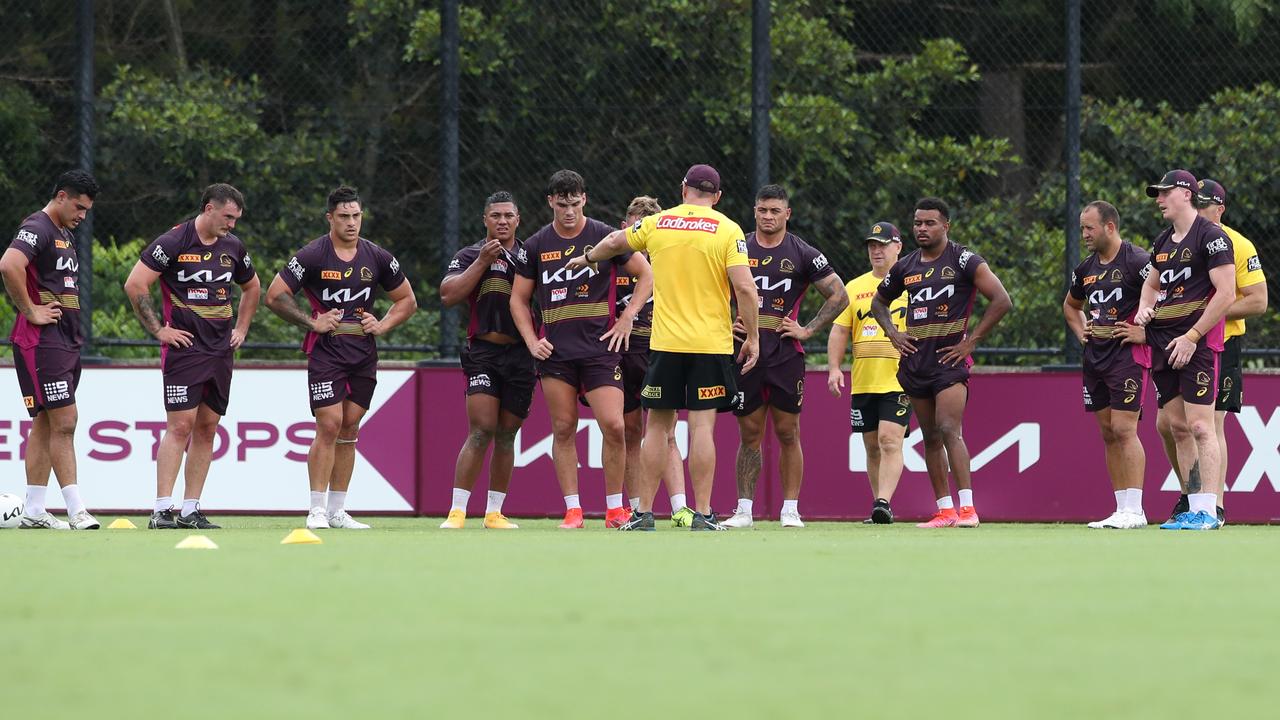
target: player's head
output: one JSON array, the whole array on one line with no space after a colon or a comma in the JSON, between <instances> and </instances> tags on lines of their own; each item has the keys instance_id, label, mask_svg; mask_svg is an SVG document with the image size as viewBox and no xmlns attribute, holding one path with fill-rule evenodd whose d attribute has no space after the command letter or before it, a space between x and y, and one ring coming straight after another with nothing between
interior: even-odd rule
<instances>
[{"instance_id":1,"label":"player's head","mask_svg":"<svg viewBox=\"0 0 1280 720\"><path fill-rule=\"evenodd\" d=\"M580 174L572 170L562 169L553 174L549 180L546 194L548 204L553 211L555 226L565 230L575 230L584 219L584 207L587 199L584 179Z\"/></svg>"},{"instance_id":2,"label":"player's head","mask_svg":"<svg viewBox=\"0 0 1280 720\"><path fill-rule=\"evenodd\" d=\"M1169 219L1185 214L1195 209L1192 203L1194 193L1198 184L1196 178L1187 170L1175 169L1166 173L1160 181L1147 187L1146 192L1149 197L1155 198L1164 218Z\"/></svg>"},{"instance_id":3,"label":"player's head","mask_svg":"<svg viewBox=\"0 0 1280 720\"><path fill-rule=\"evenodd\" d=\"M874 224L865 239L868 256L873 271L878 275L882 275L888 271L898 259L902 246L901 232L892 224L882 221Z\"/></svg>"},{"instance_id":4,"label":"player's head","mask_svg":"<svg viewBox=\"0 0 1280 720\"><path fill-rule=\"evenodd\" d=\"M682 182L681 191L682 200L686 203L708 206L714 206L721 198L720 179L719 172L709 165L703 164L698 164L689 168Z\"/></svg>"},{"instance_id":5,"label":"player's head","mask_svg":"<svg viewBox=\"0 0 1280 720\"><path fill-rule=\"evenodd\" d=\"M661 206L655 198L648 196L637 196L630 202L626 211L626 216L621 228L625 228L644 218L661 212Z\"/></svg>"},{"instance_id":6,"label":"player's head","mask_svg":"<svg viewBox=\"0 0 1280 720\"><path fill-rule=\"evenodd\" d=\"M359 238L363 215L361 201L356 189L345 185L337 188L329 194L327 201L327 210L326 217L330 226L330 233L333 238L353 242Z\"/></svg>"},{"instance_id":7,"label":"player's head","mask_svg":"<svg viewBox=\"0 0 1280 720\"><path fill-rule=\"evenodd\" d=\"M1110 203L1102 200L1096 200L1087 204L1080 214L1080 223L1081 235L1089 252L1097 252L1112 245L1119 240L1118 226L1119 216L1117 209Z\"/></svg>"},{"instance_id":8,"label":"player's head","mask_svg":"<svg viewBox=\"0 0 1280 720\"><path fill-rule=\"evenodd\" d=\"M200 214L205 218L204 222L216 238L224 237L232 231L243 212L245 202L242 193L234 187L225 183L216 183L207 187L203 192L200 203Z\"/></svg>"},{"instance_id":9,"label":"player's head","mask_svg":"<svg viewBox=\"0 0 1280 720\"><path fill-rule=\"evenodd\" d=\"M56 222L60 227L74 229L85 219L88 210L92 208L99 186L91 174L82 170L71 170L60 175L55 182L50 207Z\"/></svg>"},{"instance_id":10,"label":"player's head","mask_svg":"<svg viewBox=\"0 0 1280 720\"><path fill-rule=\"evenodd\" d=\"M518 207L512 194L506 191L497 191L486 198L484 209L483 219L489 238L499 240L505 244L513 238L520 219Z\"/></svg>"},{"instance_id":11,"label":"player's head","mask_svg":"<svg viewBox=\"0 0 1280 720\"><path fill-rule=\"evenodd\" d=\"M950 223L950 209L944 201L936 197L926 197L921 199L916 203L913 216L913 235L918 246L927 249L933 248L947 240Z\"/></svg>"},{"instance_id":12,"label":"player's head","mask_svg":"<svg viewBox=\"0 0 1280 720\"><path fill-rule=\"evenodd\" d=\"M754 214L757 232L766 235L772 235L785 232L787 223L791 215L791 210L786 190L779 185L771 184L764 186L758 191L754 208Z\"/></svg>"},{"instance_id":13,"label":"player's head","mask_svg":"<svg viewBox=\"0 0 1280 720\"><path fill-rule=\"evenodd\" d=\"M1199 182L1194 200L1197 211L1201 216L1215 223L1220 223L1226 208L1225 204L1227 197L1226 189L1215 180L1206 179Z\"/></svg>"}]
</instances>

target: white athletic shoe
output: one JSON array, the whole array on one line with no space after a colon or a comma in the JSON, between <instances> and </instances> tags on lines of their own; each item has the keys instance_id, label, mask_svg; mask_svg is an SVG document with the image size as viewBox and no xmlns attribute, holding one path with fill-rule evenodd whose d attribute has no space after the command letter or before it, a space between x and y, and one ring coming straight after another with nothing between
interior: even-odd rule
<instances>
[{"instance_id":1,"label":"white athletic shoe","mask_svg":"<svg viewBox=\"0 0 1280 720\"><path fill-rule=\"evenodd\" d=\"M318 529L328 529L332 526L330 526L325 508L316 506L311 509L308 514L306 522L306 528L311 530Z\"/></svg>"},{"instance_id":2,"label":"white athletic shoe","mask_svg":"<svg viewBox=\"0 0 1280 720\"><path fill-rule=\"evenodd\" d=\"M780 516L780 522L782 527L787 528L801 528L805 527L800 515L798 512L782 512Z\"/></svg>"},{"instance_id":3,"label":"white athletic shoe","mask_svg":"<svg viewBox=\"0 0 1280 720\"><path fill-rule=\"evenodd\" d=\"M1146 527L1148 523L1144 513L1140 512L1127 512L1129 523L1126 529L1136 529Z\"/></svg>"},{"instance_id":4,"label":"white athletic shoe","mask_svg":"<svg viewBox=\"0 0 1280 720\"><path fill-rule=\"evenodd\" d=\"M1089 523L1088 527L1092 529L1129 529L1135 527L1133 524L1134 520L1133 515L1126 511L1121 511L1117 510L1112 515L1105 519Z\"/></svg>"},{"instance_id":5,"label":"white athletic shoe","mask_svg":"<svg viewBox=\"0 0 1280 720\"><path fill-rule=\"evenodd\" d=\"M327 527L337 529L370 529L370 525L359 522L355 520L344 510L340 510L327 516Z\"/></svg>"},{"instance_id":6,"label":"white athletic shoe","mask_svg":"<svg viewBox=\"0 0 1280 720\"><path fill-rule=\"evenodd\" d=\"M100 523L86 510L82 510L69 518L69 525L72 530L95 530L100 528Z\"/></svg>"},{"instance_id":7,"label":"white athletic shoe","mask_svg":"<svg viewBox=\"0 0 1280 720\"><path fill-rule=\"evenodd\" d=\"M46 511L36 516L31 516L23 515L19 526L20 529L38 529L71 530L71 525L55 517Z\"/></svg>"},{"instance_id":8,"label":"white athletic shoe","mask_svg":"<svg viewBox=\"0 0 1280 720\"><path fill-rule=\"evenodd\" d=\"M744 528L749 528L753 526L753 520L751 515L736 508L734 514L729 518L719 523L722 527L739 529Z\"/></svg>"}]
</instances>

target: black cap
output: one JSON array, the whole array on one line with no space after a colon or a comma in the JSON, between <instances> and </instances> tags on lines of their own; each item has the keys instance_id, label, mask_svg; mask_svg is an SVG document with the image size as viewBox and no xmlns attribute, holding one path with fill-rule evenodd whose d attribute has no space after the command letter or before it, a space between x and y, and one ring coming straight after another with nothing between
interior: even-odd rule
<instances>
[{"instance_id":1,"label":"black cap","mask_svg":"<svg viewBox=\"0 0 1280 720\"><path fill-rule=\"evenodd\" d=\"M1216 181L1211 179L1206 179L1198 183L1198 188L1196 192L1196 197L1201 207L1206 207L1211 204L1225 205L1227 194L1222 185Z\"/></svg>"},{"instance_id":2,"label":"black cap","mask_svg":"<svg viewBox=\"0 0 1280 720\"><path fill-rule=\"evenodd\" d=\"M1197 188L1197 180L1190 172L1180 169L1168 171L1159 182L1148 186L1146 192L1149 197L1157 197L1160 191L1178 187L1187 189L1194 194Z\"/></svg>"},{"instance_id":3,"label":"black cap","mask_svg":"<svg viewBox=\"0 0 1280 720\"><path fill-rule=\"evenodd\" d=\"M900 231L893 224L881 221L875 224L865 239L868 242L875 241L884 244L895 242L902 243Z\"/></svg>"}]
</instances>

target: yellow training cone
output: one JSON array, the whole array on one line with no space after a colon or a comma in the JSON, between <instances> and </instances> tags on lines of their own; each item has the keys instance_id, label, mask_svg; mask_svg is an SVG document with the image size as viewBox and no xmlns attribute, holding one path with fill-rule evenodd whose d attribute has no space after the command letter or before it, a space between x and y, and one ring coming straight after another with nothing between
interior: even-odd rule
<instances>
[{"instance_id":1,"label":"yellow training cone","mask_svg":"<svg viewBox=\"0 0 1280 720\"><path fill-rule=\"evenodd\" d=\"M322 539L309 529L294 529L279 543L284 545L295 544L322 544Z\"/></svg>"},{"instance_id":2,"label":"yellow training cone","mask_svg":"<svg viewBox=\"0 0 1280 720\"><path fill-rule=\"evenodd\" d=\"M205 535L191 535L179 542L174 549L216 549L219 547Z\"/></svg>"},{"instance_id":3,"label":"yellow training cone","mask_svg":"<svg viewBox=\"0 0 1280 720\"><path fill-rule=\"evenodd\" d=\"M107 527L109 529L137 529L137 526L129 520L125 518L118 518L110 523Z\"/></svg>"}]
</instances>

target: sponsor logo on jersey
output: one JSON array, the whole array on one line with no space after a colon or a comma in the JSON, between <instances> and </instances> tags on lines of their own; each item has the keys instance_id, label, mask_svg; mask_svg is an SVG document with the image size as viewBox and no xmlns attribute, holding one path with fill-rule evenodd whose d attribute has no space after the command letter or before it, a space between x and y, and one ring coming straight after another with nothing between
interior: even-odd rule
<instances>
[{"instance_id":1,"label":"sponsor logo on jersey","mask_svg":"<svg viewBox=\"0 0 1280 720\"><path fill-rule=\"evenodd\" d=\"M1089 275L1083 278L1082 284L1085 288L1097 282L1098 277L1093 275Z\"/></svg>"},{"instance_id":2,"label":"sponsor logo on jersey","mask_svg":"<svg viewBox=\"0 0 1280 720\"><path fill-rule=\"evenodd\" d=\"M924 275L925 278L929 278L933 276L934 273L936 268L930 268Z\"/></svg>"},{"instance_id":3,"label":"sponsor logo on jersey","mask_svg":"<svg viewBox=\"0 0 1280 720\"><path fill-rule=\"evenodd\" d=\"M918 283L922 281L924 277L922 274L916 273L918 274L911 275L904 278L904 285L910 285ZM886 281L887 283L888 276L886 276Z\"/></svg>"},{"instance_id":4,"label":"sponsor logo on jersey","mask_svg":"<svg viewBox=\"0 0 1280 720\"><path fill-rule=\"evenodd\" d=\"M570 245L565 249L563 253L564 257L568 257L572 255L576 249L576 245ZM590 246L588 246L586 251L589 255Z\"/></svg>"},{"instance_id":5,"label":"sponsor logo on jersey","mask_svg":"<svg viewBox=\"0 0 1280 720\"><path fill-rule=\"evenodd\" d=\"M935 315L941 317L946 317L949 313L949 304L943 303L936 306L935 311Z\"/></svg>"},{"instance_id":6,"label":"sponsor logo on jersey","mask_svg":"<svg viewBox=\"0 0 1280 720\"><path fill-rule=\"evenodd\" d=\"M322 270L320 274L321 280L339 281L343 278L341 272L336 270Z\"/></svg>"},{"instance_id":7,"label":"sponsor logo on jersey","mask_svg":"<svg viewBox=\"0 0 1280 720\"><path fill-rule=\"evenodd\" d=\"M646 385L641 392L642 397L650 399L662 399L662 390L660 386Z\"/></svg>"},{"instance_id":8,"label":"sponsor logo on jersey","mask_svg":"<svg viewBox=\"0 0 1280 720\"><path fill-rule=\"evenodd\" d=\"M811 261L815 269L820 271L828 266L828 262L824 254L820 254Z\"/></svg>"},{"instance_id":9,"label":"sponsor logo on jersey","mask_svg":"<svg viewBox=\"0 0 1280 720\"><path fill-rule=\"evenodd\" d=\"M1247 265L1247 271L1252 272L1261 270L1261 265L1259 256L1255 255L1248 258L1246 265Z\"/></svg>"},{"instance_id":10,"label":"sponsor logo on jersey","mask_svg":"<svg viewBox=\"0 0 1280 720\"><path fill-rule=\"evenodd\" d=\"M165 385L165 400L166 404L180 404L188 402L188 385Z\"/></svg>"},{"instance_id":11,"label":"sponsor logo on jersey","mask_svg":"<svg viewBox=\"0 0 1280 720\"><path fill-rule=\"evenodd\" d=\"M964 250L961 254L958 260L958 264L961 270L966 268L967 263L974 254L968 250Z\"/></svg>"},{"instance_id":12,"label":"sponsor logo on jersey","mask_svg":"<svg viewBox=\"0 0 1280 720\"><path fill-rule=\"evenodd\" d=\"M78 259L74 256L70 256L66 257L57 257L55 261L55 269L61 271L78 272Z\"/></svg>"},{"instance_id":13,"label":"sponsor logo on jersey","mask_svg":"<svg viewBox=\"0 0 1280 720\"><path fill-rule=\"evenodd\" d=\"M1226 239L1221 237L1215 239L1208 243L1207 248L1209 254L1213 255L1229 249Z\"/></svg>"},{"instance_id":14,"label":"sponsor logo on jersey","mask_svg":"<svg viewBox=\"0 0 1280 720\"><path fill-rule=\"evenodd\" d=\"M59 239L55 239L54 243L55 249L69 249L72 245L70 243L64 240Z\"/></svg>"},{"instance_id":15,"label":"sponsor logo on jersey","mask_svg":"<svg viewBox=\"0 0 1280 720\"><path fill-rule=\"evenodd\" d=\"M507 261L500 259L496 259L490 266L490 270L503 273L507 272L509 267Z\"/></svg>"},{"instance_id":16,"label":"sponsor logo on jersey","mask_svg":"<svg viewBox=\"0 0 1280 720\"><path fill-rule=\"evenodd\" d=\"M311 401L318 401L332 399L337 396L333 389L333 381L323 381L310 384Z\"/></svg>"},{"instance_id":17,"label":"sponsor logo on jersey","mask_svg":"<svg viewBox=\"0 0 1280 720\"><path fill-rule=\"evenodd\" d=\"M27 243L32 246L38 245L38 236L30 231L23 229L18 232L16 239Z\"/></svg>"},{"instance_id":18,"label":"sponsor logo on jersey","mask_svg":"<svg viewBox=\"0 0 1280 720\"><path fill-rule=\"evenodd\" d=\"M182 253L178 255L177 261L180 263L197 263L201 261L201 255L198 253Z\"/></svg>"},{"instance_id":19,"label":"sponsor logo on jersey","mask_svg":"<svg viewBox=\"0 0 1280 720\"><path fill-rule=\"evenodd\" d=\"M718 232L719 220L711 218L690 218L668 215L664 215L659 218L656 225L657 229L714 233ZM745 252L745 241L742 246L742 251Z\"/></svg>"},{"instance_id":20,"label":"sponsor logo on jersey","mask_svg":"<svg viewBox=\"0 0 1280 720\"><path fill-rule=\"evenodd\" d=\"M305 273L305 269L298 260L296 256L290 258L287 267L299 282L303 279Z\"/></svg>"},{"instance_id":21,"label":"sponsor logo on jersey","mask_svg":"<svg viewBox=\"0 0 1280 720\"><path fill-rule=\"evenodd\" d=\"M76 278L71 276L64 276L64 288L76 288Z\"/></svg>"},{"instance_id":22,"label":"sponsor logo on jersey","mask_svg":"<svg viewBox=\"0 0 1280 720\"><path fill-rule=\"evenodd\" d=\"M561 259L562 255L561 251L550 251L541 253L539 257L541 262L547 262Z\"/></svg>"},{"instance_id":23,"label":"sponsor logo on jersey","mask_svg":"<svg viewBox=\"0 0 1280 720\"><path fill-rule=\"evenodd\" d=\"M196 283L213 284L217 283L230 282L232 278L230 271L216 276L210 269L202 269L190 272L182 270L177 271L177 281L184 283L191 282Z\"/></svg>"},{"instance_id":24,"label":"sponsor logo on jersey","mask_svg":"<svg viewBox=\"0 0 1280 720\"><path fill-rule=\"evenodd\" d=\"M697 387L698 400L706 400L726 397L726 387L723 385L715 385L717 386L701 387Z\"/></svg>"},{"instance_id":25,"label":"sponsor logo on jersey","mask_svg":"<svg viewBox=\"0 0 1280 720\"><path fill-rule=\"evenodd\" d=\"M1161 262L1165 262L1169 257L1169 253L1158 253L1155 258L1157 263Z\"/></svg>"},{"instance_id":26,"label":"sponsor logo on jersey","mask_svg":"<svg viewBox=\"0 0 1280 720\"><path fill-rule=\"evenodd\" d=\"M457 270L461 269L461 261L457 258L453 258L450 262L447 268L449 270Z\"/></svg>"},{"instance_id":27,"label":"sponsor logo on jersey","mask_svg":"<svg viewBox=\"0 0 1280 720\"><path fill-rule=\"evenodd\" d=\"M748 266L753 268L759 266L759 260L755 258L748 258Z\"/></svg>"},{"instance_id":28,"label":"sponsor logo on jersey","mask_svg":"<svg viewBox=\"0 0 1280 720\"><path fill-rule=\"evenodd\" d=\"M615 281L617 286L629 286L633 279L629 276L618 276Z\"/></svg>"},{"instance_id":29,"label":"sponsor logo on jersey","mask_svg":"<svg viewBox=\"0 0 1280 720\"><path fill-rule=\"evenodd\" d=\"M490 376L484 373L480 373L473 376L469 379L469 387L473 388L478 387L492 387L492 382Z\"/></svg>"},{"instance_id":30,"label":"sponsor logo on jersey","mask_svg":"<svg viewBox=\"0 0 1280 720\"><path fill-rule=\"evenodd\" d=\"M929 310L927 307L917 307L913 309L913 319L920 320L927 319Z\"/></svg>"},{"instance_id":31,"label":"sponsor logo on jersey","mask_svg":"<svg viewBox=\"0 0 1280 720\"><path fill-rule=\"evenodd\" d=\"M785 297L775 297L771 302L771 307L775 310L780 311L785 310Z\"/></svg>"},{"instance_id":32,"label":"sponsor logo on jersey","mask_svg":"<svg viewBox=\"0 0 1280 720\"><path fill-rule=\"evenodd\" d=\"M226 300L228 297L228 293L227 288L223 287L218 287L216 293L218 300Z\"/></svg>"},{"instance_id":33,"label":"sponsor logo on jersey","mask_svg":"<svg viewBox=\"0 0 1280 720\"><path fill-rule=\"evenodd\" d=\"M396 258L392 257L388 267L393 275L399 273L400 269L400 264Z\"/></svg>"},{"instance_id":34,"label":"sponsor logo on jersey","mask_svg":"<svg viewBox=\"0 0 1280 720\"><path fill-rule=\"evenodd\" d=\"M879 325L872 323L870 324L863 324L861 333L863 337L873 337L879 334Z\"/></svg>"},{"instance_id":35,"label":"sponsor logo on jersey","mask_svg":"<svg viewBox=\"0 0 1280 720\"><path fill-rule=\"evenodd\" d=\"M209 300L209 292L207 288L189 288L187 291L187 300Z\"/></svg>"},{"instance_id":36,"label":"sponsor logo on jersey","mask_svg":"<svg viewBox=\"0 0 1280 720\"><path fill-rule=\"evenodd\" d=\"M580 298L584 298L589 297L590 293L590 284L584 283L577 286L576 291L576 297Z\"/></svg>"},{"instance_id":37,"label":"sponsor logo on jersey","mask_svg":"<svg viewBox=\"0 0 1280 720\"><path fill-rule=\"evenodd\" d=\"M163 266L167 267L171 262L168 256L160 246L156 246L152 252L152 257Z\"/></svg>"},{"instance_id":38,"label":"sponsor logo on jersey","mask_svg":"<svg viewBox=\"0 0 1280 720\"><path fill-rule=\"evenodd\" d=\"M737 252L743 254L747 254L747 247L746 243L744 239L740 239L736 241Z\"/></svg>"},{"instance_id":39,"label":"sponsor logo on jersey","mask_svg":"<svg viewBox=\"0 0 1280 720\"><path fill-rule=\"evenodd\" d=\"M43 384L44 399L46 403L59 401L69 399L71 396L69 382L63 380Z\"/></svg>"},{"instance_id":40,"label":"sponsor logo on jersey","mask_svg":"<svg viewBox=\"0 0 1280 720\"><path fill-rule=\"evenodd\" d=\"M552 302L564 301L567 298L568 288L552 288L550 298Z\"/></svg>"},{"instance_id":41,"label":"sponsor logo on jersey","mask_svg":"<svg viewBox=\"0 0 1280 720\"><path fill-rule=\"evenodd\" d=\"M614 375L614 381L622 381L622 372L619 366L615 366Z\"/></svg>"},{"instance_id":42,"label":"sponsor logo on jersey","mask_svg":"<svg viewBox=\"0 0 1280 720\"><path fill-rule=\"evenodd\" d=\"M24 396L23 401L26 408L31 409L35 407L35 402L33 396Z\"/></svg>"}]
</instances>

